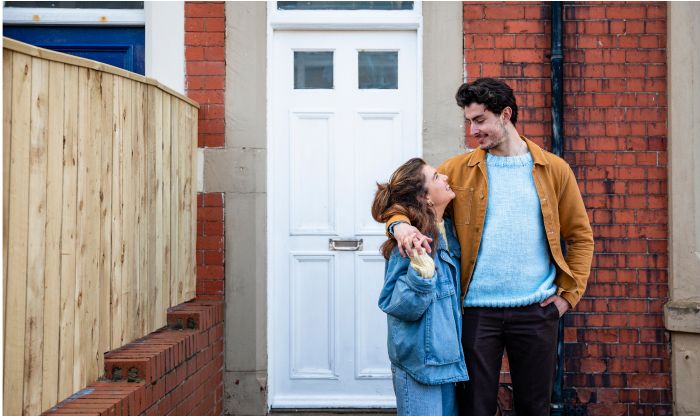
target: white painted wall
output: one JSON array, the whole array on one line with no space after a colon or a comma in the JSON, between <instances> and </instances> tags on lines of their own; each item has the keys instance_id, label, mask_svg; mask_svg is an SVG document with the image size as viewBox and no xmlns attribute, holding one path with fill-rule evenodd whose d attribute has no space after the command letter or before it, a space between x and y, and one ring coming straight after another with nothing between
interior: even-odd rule
<instances>
[{"instance_id":1,"label":"white painted wall","mask_svg":"<svg viewBox=\"0 0 700 416\"><path fill-rule=\"evenodd\" d=\"M174 90L184 94L185 90L185 74L184 1L146 1L144 5L145 19L145 76L155 79Z\"/></svg>"}]
</instances>

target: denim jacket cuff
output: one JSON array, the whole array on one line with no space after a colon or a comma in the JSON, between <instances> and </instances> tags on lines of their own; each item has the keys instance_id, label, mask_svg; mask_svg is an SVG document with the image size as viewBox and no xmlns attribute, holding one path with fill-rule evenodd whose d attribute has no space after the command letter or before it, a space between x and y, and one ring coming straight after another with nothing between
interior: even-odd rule
<instances>
[{"instance_id":1,"label":"denim jacket cuff","mask_svg":"<svg viewBox=\"0 0 700 416\"><path fill-rule=\"evenodd\" d=\"M411 289L419 293L429 293L433 292L436 286L437 276L437 271L429 278L423 278L416 270L409 266L406 278L406 282Z\"/></svg>"}]
</instances>

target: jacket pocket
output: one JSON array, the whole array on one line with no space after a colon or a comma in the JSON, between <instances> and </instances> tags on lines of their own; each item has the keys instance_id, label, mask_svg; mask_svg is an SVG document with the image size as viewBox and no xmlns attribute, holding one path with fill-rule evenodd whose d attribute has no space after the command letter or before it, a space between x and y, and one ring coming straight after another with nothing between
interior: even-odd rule
<instances>
[{"instance_id":1,"label":"jacket pocket","mask_svg":"<svg viewBox=\"0 0 700 416\"><path fill-rule=\"evenodd\" d=\"M452 308L452 296L446 296L435 300L426 313L426 328L425 347L426 351L425 360L425 364L430 365L441 365L454 363L461 359L461 345L459 339L455 317Z\"/></svg>"},{"instance_id":2,"label":"jacket pocket","mask_svg":"<svg viewBox=\"0 0 700 416\"><path fill-rule=\"evenodd\" d=\"M453 207L455 225L467 225L471 223L471 214L474 191L474 187L465 188L461 188L451 187L455 193L455 198L453 202L454 206Z\"/></svg>"},{"instance_id":3,"label":"jacket pocket","mask_svg":"<svg viewBox=\"0 0 700 416\"><path fill-rule=\"evenodd\" d=\"M420 325L420 321L412 322L406 322L392 316L388 316L388 332L389 338L388 347L389 357L393 361L405 364L415 360L417 346L416 339L419 333Z\"/></svg>"},{"instance_id":4,"label":"jacket pocket","mask_svg":"<svg viewBox=\"0 0 700 416\"><path fill-rule=\"evenodd\" d=\"M437 274L436 290L435 292L436 300L439 301L446 297L450 297L455 294L455 288L450 278L449 274L445 273L438 267L436 274ZM450 267L445 265L444 267Z\"/></svg>"}]
</instances>

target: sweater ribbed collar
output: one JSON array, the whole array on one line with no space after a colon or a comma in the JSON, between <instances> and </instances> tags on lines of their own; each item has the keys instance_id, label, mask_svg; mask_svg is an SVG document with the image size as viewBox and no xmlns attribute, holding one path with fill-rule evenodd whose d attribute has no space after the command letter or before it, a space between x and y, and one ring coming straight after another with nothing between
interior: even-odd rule
<instances>
[{"instance_id":1,"label":"sweater ribbed collar","mask_svg":"<svg viewBox=\"0 0 700 416\"><path fill-rule=\"evenodd\" d=\"M533 161L535 165L548 165L549 163L545 155L545 151L532 141L521 135L520 137L525 141L528 147L529 152L532 156ZM477 148L473 151L473 155L470 159L468 163L469 166L473 166L486 161L487 152L479 148Z\"/></svg>"}]
</instances>

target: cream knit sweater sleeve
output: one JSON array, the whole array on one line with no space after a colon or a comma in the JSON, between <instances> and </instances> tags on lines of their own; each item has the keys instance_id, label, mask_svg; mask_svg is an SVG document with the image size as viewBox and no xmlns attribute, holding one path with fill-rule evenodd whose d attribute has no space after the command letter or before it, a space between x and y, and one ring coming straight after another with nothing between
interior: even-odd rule
<instances>
[{"instance_id":1,"label":"cream knit sweater sleeve","mask_svg":"<svg viewBox=\"0 0 700 416\"><path fill-rule=\"evenodd\" d=\"M435 266L434 261L430 255L423 251L422 253L411 257L411 266L424 278L432 278L435 272ZM438 230L442 236L446 244L447 241L445 227L443 221L436 223Z\"/></svg>"},{"instance_id":2,"label":"cream knit sweater sleeve","mask_svg":"<svg viewBox=\"0 0 700 416\"><path fill-rule=\"evenodd\" d=\"M435 265L433 260L431 256L425 252L420 253L411 257L411 267L418 272L419 275L423 278L428 279L433 277L435 272Z\"/></svg>"}]
</instances>

